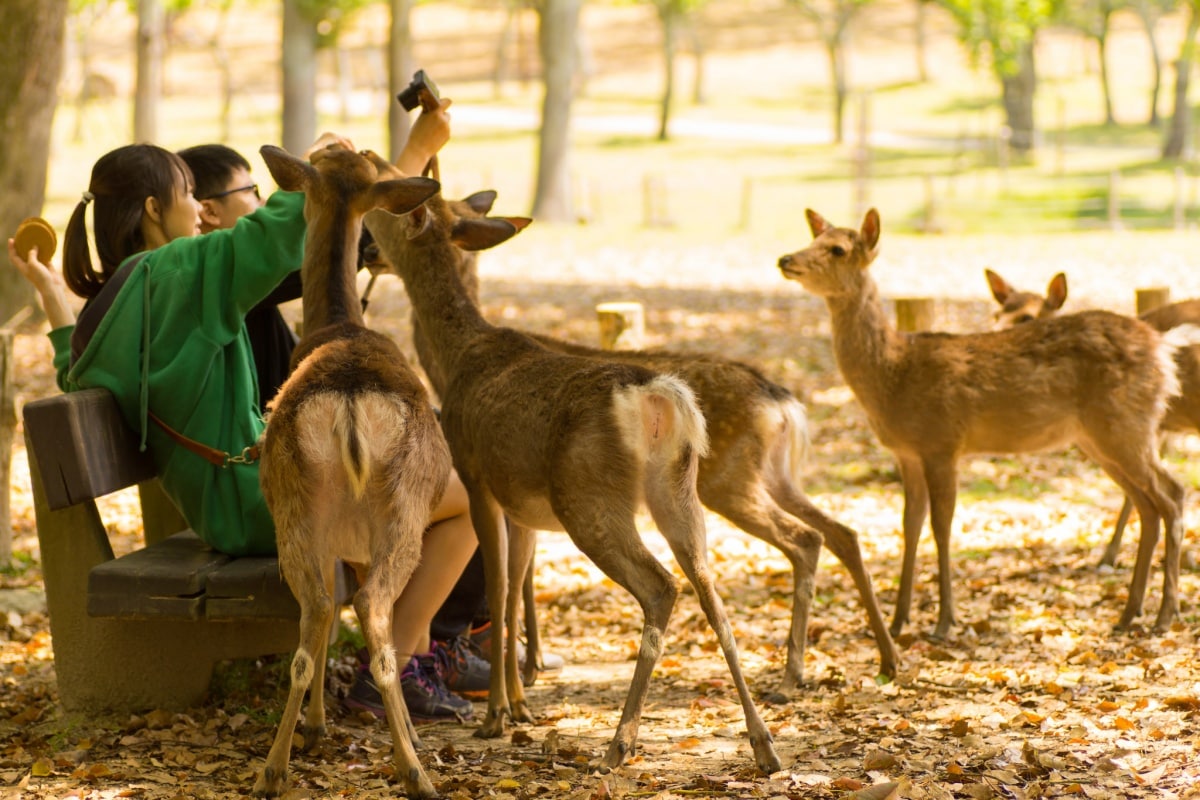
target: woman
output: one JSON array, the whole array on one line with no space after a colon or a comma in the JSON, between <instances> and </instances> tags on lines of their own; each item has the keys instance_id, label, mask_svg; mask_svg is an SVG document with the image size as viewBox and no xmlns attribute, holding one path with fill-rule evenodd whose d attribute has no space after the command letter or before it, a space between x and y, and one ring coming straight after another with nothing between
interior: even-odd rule
<instances>
[{"instance_id":1,"label":"woman","mask_svg":"<svg viewBox=\"0 0 1200 800\"><path fill-rule=\"evenodd\" d=\"M193 529L215 549L234 555L275 553L274 527L259 487L257 463L240 456L263 432L254 365L243 317L286 276L300 267L305 233L302 194L277 191L261 209L243 218L232 228L199 236L200 220L190 172L178 155L151 144L121 146L96 161L88 188L71 217L65 234L63 277L39 260L35 249L23 260L9 239L9 258L38 291L48 318L59 387L66 391L102 386L114 395L126 420L152 454L165 490ZM393 641L401 660L410 656L404 693L413 717L471 716L471 703L448 693L433 670L428 624L477 546L462 484L455 474L426 534L421 563L393 612ZM437 111L419 115L397 166L416 175L449 138L448 99ZM89 205L94 208L93 228L99 267L93 266L84 217ZM353 148L348 139L325 133L304 155L332 144ZM68 287L87 301L77 321L63 288ZM205 459L203 452L225 453L229 458Z\"/></svg>"}]
</instances>

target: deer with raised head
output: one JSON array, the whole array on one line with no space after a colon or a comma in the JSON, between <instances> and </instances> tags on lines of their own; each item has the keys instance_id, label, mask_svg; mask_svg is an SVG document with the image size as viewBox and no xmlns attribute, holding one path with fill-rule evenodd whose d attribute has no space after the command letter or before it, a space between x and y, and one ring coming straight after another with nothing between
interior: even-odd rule
<instances>
[{"instance_id":1,"label":"deer with raised head","mask_svg":"<svg viewBox=\"0 0 1200 800\"><path fill-rule=\"evenodd\" d=\"M822 541L848 570L858 590L880 653L880 671L893 677L899 660L864 563L856 532L818 510L799 487L808 445L805 407L792 393L747 364L714 355L653 350L603 350L529 332L538 343L558 352L641 365L653 370L679 375L693 389L708 425L709 449L698 464L697 489L701 503L745 531L775 546L789 559L794 574L792 617L786 652L786 663L779 691L787 694L801 684L814 579ZM417 314L413 313L413 339L418 358L439 397L445 393L445 378ZM479 192L449 205L461 218L485 218L495 200L495 192ZM479 276L475 253L462 252L457 270L469 297L479 306ZM527 573L510 569L510 580L523 581ZM526 630L531 630L527 607ZM534 661L527 658L527 671Z\"/></svg>"},{"instance_id":2,"label":"deer with raised head","mask_svg":"<svg viewBox=\"0 0 1200 800\"><path fill-rule=\"evenodd\" d=\"M306 241L303 265L303 336L292 359L296 367L273 402L261 445L260 482L276 526L280 569L301 608L299 645L291 666L291 689L275 739L253 793L273 797L283 792L293 736L305 692L311 692L302 730L307 749L324 733L324 652L336 611L333 596L336 563L339 559L355 566L361 581L353 603L370 653L371 670L384 700L393 744L396 775L408 797L431 797L436 794L416 755L414 730L399 688L399 667L391 640L393 607L420 559L423 533L447 483L452 461L425 389L391 338L365 328L355 284L357 249L364 214L374 207L405 214L437 191L438 183L425 177L380 181L376 164L355 152L333 147L315 152L309 163L275 147L264 146L260 153L281 189L305 192Z\"/></svg>"},{"instance_id":3,"label":"deer with raised head","mask_svg":"<svg viewBox=\"0 0 1200 800\"><path fill-rule=\"evenodd\" d=\"M1182 534L1183 487L1162 468L1157 451L1157 430L1170 398L1180 391L1173 354L1178 344L1141 321L1101 310L1041 319L1003 331L973 334L900 333L890 324L869 268L879 252L879 213L871 208L859 229L834 227L812 209L806 212L813 239L809 247L778 259L782 274L824 299L831 314L833 349L841 374L863 408L878 439L898 460L904 493L904 549L899 593L891 631L896 636L910 617L917 544L926 517L930 516L938 557L939 613L933 636L945 638L954 624L950 542L956 500L957 462L965 454L1033 452L1075 443L1133 498L1141 516L1142 530L1136 566L1118 628L1128 628L1141 613L1160 524L1165 528L1162 601L1154 627L1164 629L1179 615L1178 580Z\"/></svg>"},{"instance_id":4,"label":"deer with raised head","mask_svg":"<svg viewBox=\"0 0 1200 800\"><path fill-rule=\"evenodd\" d=\"M986 276L995 298L1003 307L996 315L996 327L1001 330L1030 320L1023 314L1012 314L1007 311L1015 298L1020 298L1020 306L1037 318L1053 315L1060 310L1067 296L1067 279L1063 273L1056 274L1049 284L1045 295L1016 289L998 274L987 269ZM1175 355L1181 393L1171 399L1161 425L1162 432L1200 432L1200 346L1191 345L1178 349ZM1164 305L1142 313L1139 317L1162 333L1185 325L1200 326L1200 300L1192 299ZM1133 508L1133 502L1126 496L1110 539L1099 562L1102 566L1115 566L1119 554L1123 534Z\"/></svg>"},{"instance_id":5,"label":"deer with raised head","mask_svg":"<svg viewBox=\"0 0 1200 800\"><path fill-rule=\"evenodd\" d=\"M409 216L369 213L365 223L385 259L402 280L445 379L441 413L443 429L470 500L471 516L484 553L489 607L506 609L507 636L493 636L488 711L477 736L502 736L507 717L532 722L516 667L514 610L507 592L508 566L502 514L529 530L565 530L583 553L639 601L645 621L633 676L618 726L600 766L613 769L632 754L653 669L662 654L663 636L679 591L674 578L641 541L634 515L644 502L692 586L719 641L742 704L757 768L768 774L781 768L771 737L755 707L741 669L736 645L708 563L703 510L696 494L697 461L709 449L705 423L690 387L677 377L636 366L552 352L519 331L491 325L482 316L457 274L459 250L478 251L505 241L529 223L526 218L460 218L437 195Z\"/></svg>"}]
</instances>

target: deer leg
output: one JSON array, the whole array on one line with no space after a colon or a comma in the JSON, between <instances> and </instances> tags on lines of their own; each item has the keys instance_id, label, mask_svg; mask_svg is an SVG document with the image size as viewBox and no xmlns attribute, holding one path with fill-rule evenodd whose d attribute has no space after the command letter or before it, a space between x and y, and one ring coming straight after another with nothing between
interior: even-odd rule
<instances>
[{"instance_id":1,"label":"deer leg","mask_svg":"<svg viewBox=\"0 0 1200 800\"><path fill-rule=\"evenodd\" d=\"M791 621L786 650L786 664L778 692L785 695L790 693L803 683L803 670L815 574L818 564L822 537L815 530L789 515L761 493L754 497L740 494L722 496L721 501L710 504L711 508L748 533L778 548L791 563L793 576L793 596Z\"/></svg>"},{"instance_id":2,"label":"deer leg","mask_svg":"<svg viewBox=\"0 0 1200 800\"><path fill-rule=\"evenodd\" d=\"M903 529L904 545L899 591L890 634L895 638L910 619L917 548L929 504L929 496L923 469L918 461L901 458L898 462L904 493Z\"/></svg>"},{"instance_id":3,"label":"deer leg","mask_svg":"<svg viewBox=\"0 0 1200 800\"><path fill-rule=\"evenodd\" d=\"M301 729L304 740L304 750L311 751L325 734L325 710L323 697L326 661L325 655L329 641L330 631L336 616L336 609L330 604L327 618L320 622L324 644L314 656L312 679L309 689L309 700ZM324 583L325 596L332 598L335 586L334 565L331 563L324 566L330 567L322 570Z\"/></svg>"},{"instance_id":4,"label":"deer leg","mask_svg":"<svg viewBox=\"0 0 1200 800\"><path fill-rule=\"evenodd\" d=\"M501 508L494 498L468 481L468 476L459 473L468 491L470 514L484 560L487 602L494 615L508 606L508 537ZM487 715L474 736L482 738L494 738L504 735L506 717L512 714L507 686L508 665L505 659L505 636L493 635L491 639L489 694ZM503 618L503 610L498 614Z\"/></svg>"},{"instance_id":5,"label":"deer leg","mask_svg":"<svg viewBox=\"0 0 1200 800\"><path fill-rule=\"evenodd\" d=\"M681 480L647 479L644 484L647 504L657 526L669 545L678 563L693 586L710 625L716 633L744 710L749 737L758 768L764 774L769 775L781 769L781 762L773 747L772 738L755 706L740 666L738 651L726 613L715 587L707 558L706 534L702 510L695 495L683 496L678 490ZM803 573L795 575L797 597L803 592L805 606L811 600L812 575L820 545L818 536L813 535L808 542L808 560Z\"/></svg>"},{"instance_id":6,"label":"deer leg","mask_svg":"<svg viewBox=\"0 0 1200 800\"><path fill-rule=\"evenodd\" d=\"M826 515L811 503L810 499L797 489L789 486L787 491L773 492L773 496L790 513L822 534L825 545L850 573L857 588L880 653L880 671L884 676L895 677L899 661L897 650L881 611L872 581L864 563L856 532Z\"/></svg>"},{"instance_id":7,"label":"deer leg","mask_svg":"<svg viewBox=\"0 0 1200 800\"><path fill-rule=\"evenodd\" d=\"M538 675L537 625L532 583L532 567L536 544L536 531L516 524L508 519L509 557L508 607L505 614L506 631L512 631L508 646L513 655L513 666L518 668L509 674L510 681L516 682L515 678L519 675L521 687L510 687L510 700L515 720L529 722L535 721L526 703L523 688L534 684ZM527 640L525 664L523 669L519 668L517 633L520 629L517 623L517 618L523 606L525 613L525 629Z\"/></svg>"},{"instance_id":8,"label":"deer leg","mask_svg":"<svg viewBox=\"0 0 1200 800\"><path fill-rule=\"evenodd\" d=\"M386 717L393 743L393 761L396 774L409 798L432 798L437 793L417 758L410 731L412 723L400 690L400 670L392 640L392 611L396 600L411 576L419 555L419 544L426 515L422 516L420 524L404 525L404 521L398 520L397 527L403 526L408 529L392 531L390 541L393 545L391 553L373 554L375 560L365 582L355 595L354 604L370 654L370 668L384 702Z\"/></svg>"},{"instance_id":9,"label":"deer leg","mask_svg":"<svg viewBox=\"0 0 1200 800\"><path fill-rule=\"evenodd\" d=\"M957 476L953 458L941 459L925 459L924 472L929 495L930 518L937 551L939 596L939 616L933 635L934 639L944 639L956 622L953 598L953 578L950 543L953 518L956 504L956 488Z\"/></svg>"},{"instance_id":10,"label":"deer leg","mask_svg":"<svg viewBox=\"0 0 1200 800\"><path fill-rule=\"evenodd\" d=\"M264 767L253 788L253 795L276 797L284 791L293 734L295 730L304 696L314 677L314 661L323 660L330 621L334 612L332 596L324 591L319 566L288 559L285 553L281 553L281 566L288 584L296 596L301 608L299 645L291 664L291 686L281 721ZM293 541L304 541L304 537L289 537Z\"/></svg>"},{"instance_id":11,"label":"deer leg","mask_svg":"<svg viewBox=\"0 0 1200 800\"><path fill-rule=\"evenodd\" d=\"M1099 562L1100 566L1115 566L1119 553L1124 531L1133 509L1133 504L1128 495L1124 495L1123 503L1111 538L1106 547Z\"/></svg>"}]
</instances>

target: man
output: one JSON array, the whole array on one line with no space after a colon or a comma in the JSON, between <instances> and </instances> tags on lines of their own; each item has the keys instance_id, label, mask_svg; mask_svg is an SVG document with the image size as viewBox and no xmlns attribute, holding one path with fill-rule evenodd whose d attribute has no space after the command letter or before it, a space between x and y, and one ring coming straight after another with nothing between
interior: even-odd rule
<instances>
[{"instance_id":1,"label":"man","mask_svg":"<svg viewBox=\"0 0 1200 800\"><path fill-rule=\"evenodd\" d=\"M237 151L220 144L204 144L187 148L178 152L191 169L195 182L194 197L200 204L201 233L231 227L240 218L265 204L251 175L249 162ZM274 292L248 313L245 320L258 376L260 408L265 409L288 375L291 356L297 342L297 337L278 309L278 304L301 297L300 277L298 271L285 279Z\"/></svg>"}]
</instances>

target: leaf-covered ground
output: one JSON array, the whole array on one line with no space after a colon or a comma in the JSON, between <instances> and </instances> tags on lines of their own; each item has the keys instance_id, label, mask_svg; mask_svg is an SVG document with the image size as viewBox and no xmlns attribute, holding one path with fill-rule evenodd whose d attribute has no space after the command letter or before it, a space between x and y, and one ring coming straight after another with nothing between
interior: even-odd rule
<instances>
[{"instance_id":1,"label":"leaf-covered ground","mask_svg":"<svg viewBox=\"0 0 1200 800\"><path fill-rule=\"evenodd\" d=\"M818 579L806 674L811 684L784 702L766 703L781 675L792 585L787 562L770 548L709 515L710 553L747 673L784 765L770 778L755 774L739 705L714 636L690 592L680 598L647 703L636 757L610 775L595 771L618 720L640 632L640 613L627 594L603 578L561 533L542 535L537 576L539 614L548 648L566 657L563 671L541 677L530 696L538 721L491 742L473 738L474 725L423 726L421 759L445 797L663 798L702 797L831 798L847 796L924 798L1185 797L1200 795L1200 670L1196 665L1200 578L1188 562L1181 580L1182 621L1164 635L1111 633L1126 594L1136 530L1131 532L1117 569L1095 567L1121 502L1115 488L1090 464L1073 452L1016 458L965 459L953 545L959 626L946 642L928 640L937 612L932 542L922 541L914 622L901 638L902 671L894 682L876 680L877 655L851 582L842 567L826 555ZM668 256L692 276L655 286L627 274L633 254L535 257L539 246L531 242L489 255L484 268L485 311L494 320L594 342L594 303L631 296L646 304L649 344L667 343L753 360L808 402L814 445L808 487L818 505L857 529L886 615L892 614L900 552L900 487L891 461L875 441L831 361L826 310L797 287L783 284L764 253L742 253L746 261L701 248ZM225 665L205 707L90 720L62 713L56 704L52 651L40 585L24 453L18 448L12 472L18 563L0 582L0 794L23 798L227 798L247 795L268 750L286 691L286 657ZM289 797L394 797L387 728L343 709L336 699L350 667L343 658L331 679L330 734L315 753L294 753ZM962 264L944 264L940 282L927 272L922 290L942 287L938 326L958 331L983 327L990 311L981 276L975 289L953 276ZM32 327L17 339L18 384L23 399L53 391L42 329ZM398 286L382 280L372 296L371 320L406 343L407 304ZM133 546L132 498L120 495L106 511L120 549ZM1172 471L1189 481L1193 441L1178 436L1169 450ZM1156 611L1162 573L1154 569L1147 608ZM646 539L670 563L661 540L645 520Z\"/></svg>"}]
</instances>

